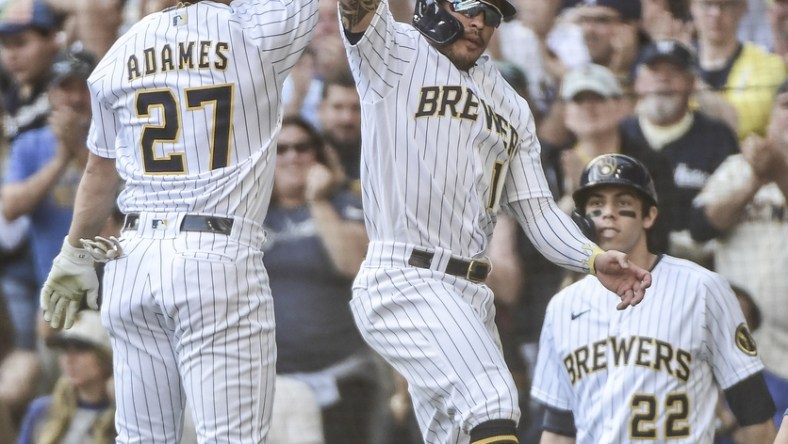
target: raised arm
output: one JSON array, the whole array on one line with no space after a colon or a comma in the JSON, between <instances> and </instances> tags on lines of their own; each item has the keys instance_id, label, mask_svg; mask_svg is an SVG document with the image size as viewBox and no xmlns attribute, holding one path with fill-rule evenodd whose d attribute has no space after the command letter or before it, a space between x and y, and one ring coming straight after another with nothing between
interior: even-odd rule
<instances>
[{"instance_id":1,"label":"raised arm","mask_svg":"<svg viewBox=\"0 0 788 444\"><path fill-rule=\"evenodd\" d=\"M548 259L558 265L572 270L594 274L607 289L618 294L621 300L616 308L621 309L638 304L644 298L645 290L651 283L651 276L649 272L629 261L628 256L621 252L612 250L603 251L595 244L586 238L568 216L562 212L551 198L541 197L511 202L509 207L536 248Z\"/></svg>"},{"instance_id":2,"label":"raised arm","mask_svg":"<svg viewBox=\"0 0 788 444\"><path fill-rule=\"evenodd\" d=\"M349 32L356 33L364 33L371 22L375 12L382 0L340 0L339 4L341 19L344 29Z\"/></svg>"}]
</instances>

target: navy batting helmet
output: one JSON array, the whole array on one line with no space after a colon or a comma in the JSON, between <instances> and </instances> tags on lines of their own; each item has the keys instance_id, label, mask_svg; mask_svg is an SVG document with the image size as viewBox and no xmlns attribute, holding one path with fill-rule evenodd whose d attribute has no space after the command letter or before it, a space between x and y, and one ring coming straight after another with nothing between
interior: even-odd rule
<instances>
[{"instance_id":1,"label":"navy batting helmet","mask_svg":"<svg viewBox=\"0 0 788 444\"><path fill-rule=\"evenodd\" d=\"M576 208L582 212L589 195L591 189L605 185L616 185L628 187L634 189L651 205L656 206L658 201L654 183L648 170L641 162L629 156L621 154L606 154L597 157L588 163L582 173L579 187L573 194L573 198Z\"/></svg>"},{"instance_id":2,"label":"navy batting helmet","mask_svg":"<svg viewBox=\"0 0 788 444\"><path fill-rule=\"evenodd\" d=\"M460 22L441 6L441 0L416 0L413 21L413 26L423 35L434 44L441 46L450 44L462 35L463 28ZM457 11L457 8L467 9L475 4L483 3L492 6L501 13L502 18L509 19L516 14L516 8L507 0L448 0Z\"/></svg>"}]
</instances>

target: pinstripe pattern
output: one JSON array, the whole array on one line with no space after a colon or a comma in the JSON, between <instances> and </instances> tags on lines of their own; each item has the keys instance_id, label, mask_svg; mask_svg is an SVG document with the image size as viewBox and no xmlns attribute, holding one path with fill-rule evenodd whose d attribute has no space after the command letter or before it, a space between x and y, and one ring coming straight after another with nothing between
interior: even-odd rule
<instances>
[{"instance_id":1,"label":"pinstripe pattern","mask_svg":"<svg viewBox=\"0 0 788 444\"><path fill-rule=\"evenodd\" d=\"M654 421L634 421L644 430L653 430L656 436L646 442L709 443L713 441L715 409L719 388L725 389L761 370L763 366L757 356L750 356L737 347L734 333L744 320L738 301L727 283L720 276L686 260L663 256L652 272L653 281L648 296L635 309L616 311L617 296L603 288L596 278L589 277L561 291L549 304L542 333L532 395L554 408L574 411L578 443L620 443L632 441L630 428L636 415L647 412L646 402L632 404L636 394L655 399ZM621 351L616 362L616 351L631 340L633 345L627 359ZM667 430L683 429L684 424L689 429L668 440ZM687 416L681 414L681 405L687 405ZM685 395L687 403L675 397Z\"/></svg>"},{"instance_id":2,"label":"pinstripe pattern","mask_svg":"<svg viewBox=\"0 0 788 444\"><path fill-rule=\"evenodd\" d=\"M362 192L370 240L388 240L446 248L465 258L484 254L493 229L498 205L491 206L491 180L496 162L502 163L500 201L506 202L535 197L551 197L542 172L532 117L527 105L507 84L488 57L484 55L470 71L461 71L429 44L411 26L395 22L388 11L386 2L382 2L370 27L358 45L348 45L348 55L362 101L362 137L363 143L361 168ZM456 105L443 107L438 98L437 111L429 116L419 117L424 95L432 92L429 88L440 89L447 100L456 99Z\"/></svg>"},{"instance_id":3,"label":"pinstripe pattern","mask_svg":"<svg viewBox=\"0 0 788 444\"><path fill-rule=\"evenodd\" d=\"M354 44L345 41L349 61L362 102L362 130L361 179L366 224L371 246L356 280L351 304L357 324L368 342L408 380L423 437L427 443L468 443L471 428L491 419L519 420L518 395L503 357L495 324L491 289L443 273L450 257L477 258L485 256L499 210L513 211L535 244L554 261L579 271L588 271L589 242L571 221L555 207L541 164L533 118L527 105L500 75L491 59L484 54L468 71L461 70L429 43L410 25L395 22L383 0L361 39ZM429 269L412 268L407 263L414 246L434 253Z\"/></svg>"},{"instance_id":4,"label":"pinstripe pattern","mask_svg":"<svg viewBox=\"0 0 788 444\"><path fill-rule=\"evenodd\" d=\"M94 122L89 133L88 143L91 150L102 157L117 158L118 171L127 184L118 202L123 212L160 211L177 211L242 216L262 221L270 198L274 153L269 148L277 136L281 119L280 95L283 81L309 41L316 18L316 1L267 1L237 0L230 6L209 2L201 2L188 7L171 9L145 17L115 43L95 69L88 82L95 99L93 109ZM145 174L142 166L140 142L145 125L163 124L160 113L154 111L148 119L136 116L135 95L142 89L170 89L181 105L179 115L181 130L175 141L154 145L157 157L184 154L185 174L161 175ZM157 55L168 42L174 50L179 42L201 42L225 42L229 46L227 68L161 71L128 82L128 60L134 54L142 62L145 48L153 48ZM228 167L210 170L210 156L204 142L213 139L212 106L197 110L186 110L185 89L199 85L234 85L232 100L233 108ZM210 61L220 61L213 54L211 48ZM199 47L193 52L197 60Z\"/></svg>"},{"instance_id":5,"label":"pinstripe pattern","mask_svg":"<svg viewBox=\"0 0 788 444\"><path fill-rule=\"evenodd\" d=\"M122 233L124 255L106 266L102 318L110 333L114 350L118 443L176 443L180 440L186 397L192 407L199 443L263 443L268 430L273 397L275 366L274 315L268 279L262 260L263 228L255 222L264 220L272 190L274 145L281 124L281 85L308 43L317 18L316 0L235 0L230 6L208 1L170 9L145 17L116 42L89 78L94 119L88 138L89 149L96 155L115 159L118 171L126 186L117 201L122 212L140 214L138 229ZM186 213L217 215L234 219L231 235L178 231Z\"/></svg>"},{"instance_id":6,"label":"pinstripe pattern","mask_svg":"<svg viewBox=\"0 0 788 444\"><path fill-rule=\"evenodd\" d=\"M468 443L467 431L487 419L519 419L515 387L502 356L494 319L493 295L488 287L446 275L439 271L405 266L410 249L406 244L371 243L368 256L355 283L351 307L366 341L396 368L408 381L419 423L424 433L425 443Z\"/></svg>"}]
</instances>

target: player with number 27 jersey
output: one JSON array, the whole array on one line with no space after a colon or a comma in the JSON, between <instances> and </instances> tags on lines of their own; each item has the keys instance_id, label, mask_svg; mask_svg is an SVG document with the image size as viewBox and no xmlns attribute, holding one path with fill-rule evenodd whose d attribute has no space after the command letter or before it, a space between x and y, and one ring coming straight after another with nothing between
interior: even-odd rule
<instances>
[{"instance_id":1,"label":"player with number 27 jersey","mask_svg":"<svg viewBox=\"0 0 788 444\"><path fill-rule=\"evenodd\" d=\"M238 216L262 222L270 199L273 168L265 166L275 161L275 150L266 149L275 143L281 118L280 86L309 42L314 12L298 1L234 1L233 23L222 22L229 5L205 1L199 8L172 8L142 19L134 28L147 31L127 33L119 39L95 69L89 80L90 89L95 98L93 112L95 122L89 134L89 145L100 157L117 158L118 171L127 184L117 203L124 213L154 212L166 213L179 212Z\"/></svg>"}]
</instances>

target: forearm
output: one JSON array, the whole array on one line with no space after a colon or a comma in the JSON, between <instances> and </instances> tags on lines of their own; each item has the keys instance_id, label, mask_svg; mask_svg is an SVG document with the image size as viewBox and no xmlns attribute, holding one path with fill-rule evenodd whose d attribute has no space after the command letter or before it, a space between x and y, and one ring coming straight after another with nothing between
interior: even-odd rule
<instances>
[{"instance_id":1,"label":"forearm","mask_svg":"<svg viewBox=\"0 0 788 444\"><path fill-rule=\"evenodd\" d=\"M23 215L32 213L35 209L49 194L67 167L69 161L66 157L56 156L34 174L23 181L5 184L2 191L4 217L8 220L13 220Z\"/></svg>"},{"instance_id":2,"label":"forearm","mask_svg":"<svg viewBox=\"0 0 788 444\"><path fill-rule=\"evenodd\" d=\"M323 200L317 200L310 203L309 207L319 236L328 253L335 268L341 273L350 277L355 276L363 260L368 241L367 235L363 223L345 220L340 217L329 201Z\"/></svg>"},{"instance_id":3,"label":"forearm","mask_svg":"<svg viewBox=\"0 0 788 444\"><path fill-rule=\"evenodd\" d=\"M540 440L540 444L575 444L576 440L574 437L570 437L561 435L547 431L543 431Z\"/></svg>"},{"instance_id":4,"label":"forearm","mask_svg":"<svg viewBox=\"0 0 788 444\"><path fill-rule=\"evenodd\" d=\"M704 211L711 226L718 230L723 231L727 230L733 226L738 220L746 205L750 202L761 186L754 178L753 180L740 189L732 190L726 197L726 199L709 202L704 205Z\"/></svg>"},{"instance_id":5,"label":"forearm","mask_svg":"<svg viewBox=\"0 0 788 444\"><path fill-rule=\"evenodd\" d=\"M772 443L776 436L776 432L773 420L771 418L762 423L740 428L737 433L737 437L740 438L740 442L745 443Z\"/></svg>"},{"instance_id":6,"label":"forearm","mask_svg":"<svg viewBox=\"0 0 788 444\"><path fill-rule=\"evenodd\" d=\"M364 32L370 24L374 16L374 12L382 0L340 0L340 11L341 21L345 30L354 33Z\"/></svg>"},{"instance_id":7,"label":"forearm","mask_svg":"<svg viewBox=\"0 0 788 444\"><path fill-rule=\"evenodd\" d=\"M708 89L697 90L694 96L700 109L707 114L717 118L725 122L734 132L738 132L739 120L737 111L724 97L712 90Z\"/></svg>"},{"instance_id":8,"label":"forearm","mask_svg":"<svg viewBox=\"0 0 788 444\"><path fill-rule=\"evenodd\" d=\"M68 236L69 243L73 246L80 247L79 238L92 238L99 234L107 219L112 212L117 190L120 180L116 170L114 159L103 158L91 154L78 189L74 210L74 214Z\"/></svg>"},{"instance_id":9,"label":"forearm","mask_svg":"<svg viewBox=\"0 0 788 444\"><path fill-rule=\"evenodd\" d=\"M570 217L561 211L551 198L535 198L512 203L508 206L533 244L546 258L555 264L571 270L585 273L589 273L589 260L594 249L598 247L583 235L580 230Z\"/></svg>"},{"instance_id":10,"label":"forearm","mask_svg":"<svg viewBox=\"0 0 788 444\"><path fill-rule=\"evenodd\" d=\"M783 195L786 201L788 202L788 171L779 174L775 182L779 188Z\"/></svg>"}]
</instances>

